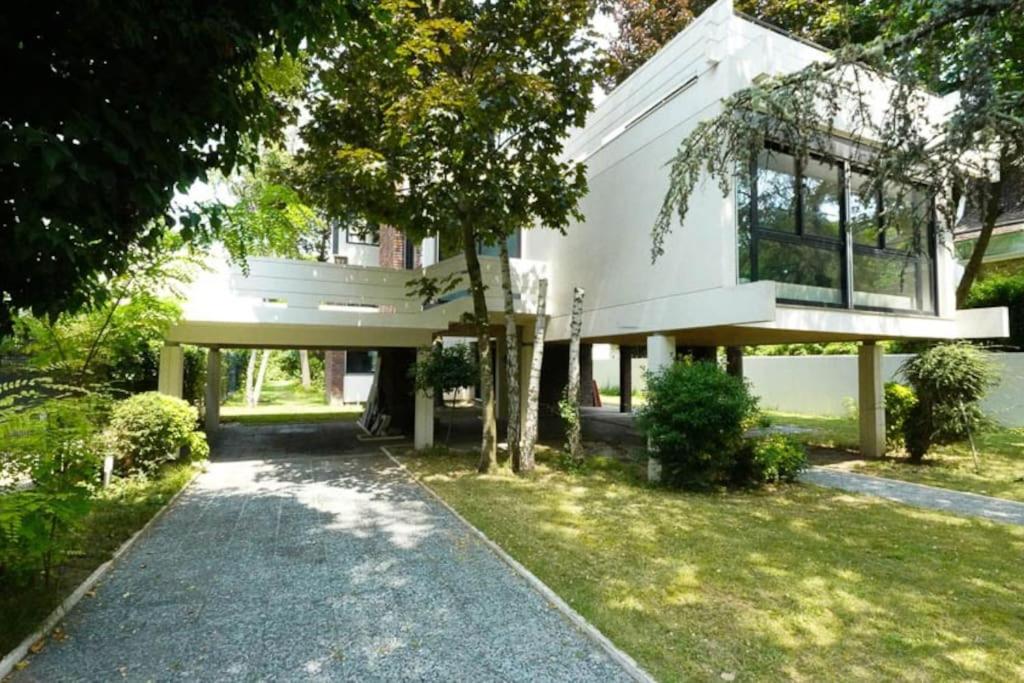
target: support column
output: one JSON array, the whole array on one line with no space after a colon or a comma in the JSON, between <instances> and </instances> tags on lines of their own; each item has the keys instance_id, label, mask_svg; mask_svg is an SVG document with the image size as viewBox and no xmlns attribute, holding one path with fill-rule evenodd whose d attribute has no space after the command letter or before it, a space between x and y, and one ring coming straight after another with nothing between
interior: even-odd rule
<instances>
[{"instance_id":1,"label":"support column","mask_svg":"<svg viewBox=\"0 0 1024 683\"><path fill-rule=\"evenodd\" d=\"M159 362L158 383L158 391L163 394L181 398L183 394L183 351L179 344L165 344L161 349Z\"/></svg>"},{"instance_id":2,"label":"support column","mask_svg":"<svg viewBox=\"0 0 1024 683\"><path fill-rule=\"evenodd\" d=\"M885 413L882 368L883 349L874 342L863 342L859 349L858 360L858 396L860 447L862 456L870 458L881 457L885 452Z\"/></svg>"},{"instance_id":3,"label":"support column","mask_svg":"<svg viewBox=\"0 0 1024 683\"><path fill-rule=\"evenodd\" d=\"M205 399L205 426L207 434L212 434L219 428L221 371L221 354L219 348L212 347L208 350L207 359L207 381Z\"/></svg>"},{"instance_id":4,"label":"support column","mask_svg":"<svg viewBox=\"0 0 1024 683\"><path fill-rule=\"evenodd\" d=\"M414 447L418 450L429 448L434 445L434 403L433 392L417 391L415 395L414 418ZM430 353L430 347L417 349L417 362L424 362Z\"/></svg>"},{"instance_id":5,"label":"support column","mask_svg":"<svg viewBox=\"0 0 1024 683\"><path fill-rule=\"evenodd\" d=\"M647 338L647 349L648 371L652 373L657 373L672 365L675 358L675 340L672 336L664 335L652 335ZM648 462L648 481L657 482L661 480L662 467L660 462L649 453ZM650 444L648 448L650 452Z\"/></svg>"},{"instance_id":6,"label":"support column","mask_svg":"<svg viewBox=\"0 0 1024 683\"><path fill-rule=\"evenodd\" d=\"M734 346L726 347L726 368L728 374L743 379L743 351L742 347Z\"/></svg>"},{"instance_id":7,"label":"support column","mask_svg":"<svg viewBox=\"0 0 1024 683\"><path fill-rule=\"evenodd\" d=\"M623 345L619 345L619 372L620 406L619 411L622 413L632 413L632 347Z\"/></svg>"},{"instance_id":8,"label":"support column","mask_svg":"<svg viewBox=\"0 0 1024 683\"><path fill-rule=\"evenodd\" d=\"M592 407L596 405L594 394L593 379L593 344L584 342L580 343L580 405L586 407Z\"/></svg>"}]
</instances>

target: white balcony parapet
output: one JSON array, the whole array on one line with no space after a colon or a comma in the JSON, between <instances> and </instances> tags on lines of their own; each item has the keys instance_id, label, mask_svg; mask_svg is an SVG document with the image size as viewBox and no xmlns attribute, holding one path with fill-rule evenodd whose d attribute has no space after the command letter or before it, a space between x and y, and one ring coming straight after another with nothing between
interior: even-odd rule
<instances>
[{"instance_id":1,"label":"white balcony parapet","mask_svg":"<svg viewBox=\"0 0 1024 683\"><path fill-rule=\"evenodd\" d=\"M402 270L273 258L249 258L247 272L224 261L213 262L186 288L182 321L168 332L168 341L184 343L236 345L283 345L289 334L296 338L294 346L317 341L319 345L403 346L428 341L433 334L444 331L472 307L463 255L421 269ZM510 264L517 315L528 316L535 313L537 282L548 273L546 263L513 259ZM440 278L462 272L462 282L442 302L429 306L408 292L408 282L423 276ZM480 258L490 311L499 319L503 309L499 259L491 257Z\"/></svg>"}]
</instances>

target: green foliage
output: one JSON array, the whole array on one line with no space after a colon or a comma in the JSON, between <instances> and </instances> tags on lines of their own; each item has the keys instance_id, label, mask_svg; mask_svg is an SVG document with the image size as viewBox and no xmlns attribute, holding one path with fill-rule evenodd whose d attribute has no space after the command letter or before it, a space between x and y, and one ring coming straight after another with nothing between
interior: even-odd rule
<instances>
[{"instance_id":1,"label":"green foliage","mask_svg":"<svg viewBox=\"0 0 1024 683\"><path fill-rule=\"evenodd\" d=\"M669 485L698 487L731 482L744 432L757 418L757 399L752 396L744 380L730 375L712 363L693 363L676 363L660 373L649 373L647 379L647 403L637 412L637 422L662 466L663 478Z\"/></svg>"},{"instance_id":2,"label":"green foliage","mask_svg":"<svg viewBox=\"0 0 1024 683\"><path fill-rule=\"evenodd\" d=\"M198 214L171 210L172 197L215 168L228 175L239 163L253 160L259 138L276 138L297 111L286 101L296 93L297 65L285 57L334 42L335 31L347 22L350 1L318 2L254 0L250 2L149 3L91 0L62 4L59 11L47 3L26 3L0 23L0 58L13 78L8 82L0 117L0 221L5 239L0 256L0 329L8 325L13 311L29 307L38 316L51 316L102 303L109 295L105 283L125 270L133 250L155 249L173 225L187 241L201 232Z\"/></svg>"},{"instance_id":3,"label":"green foliage","mask_svg":"<svg viewBox=\"0 0 1024 683\"><path fill-rule=\"evenodd\" d=\"M892 450L904 446L905 425L910 415L917 403L917 398L912 388L896 382L886 382L884 389L884 394L887 450Z\"/></svg>"},{"instance_id":4,"label":"green foliage","mask_svg":"<svg viewBox=\"0 0 1024 683\"><path fill-rule=\"evenodd\" d=\"M860 191L865 197L888 187L899 204L913 185L924 177L941 197L942 226L956 226L959 196L967 196L969 205L991 207L999 202L998 186L976 180L987 176L992 157L977 150L994 149L1000 166L1018 166L1024 158L1024 100L1020 97L1024 67L1022 0L917 2L913 0L871 0L871 15L882 19L878 35L856 36L827 55L798 71L766 78L725 98L716 116L699 122L685 137L671 163L669 188L652 231L652 260L663 254L666 235L685 221L696 186L710 177L728 197L736 174L770 140L788 146L799 159L831 148L833 135L872 141L869 156L861 162L873 168L870 180ZM935 122L924 115L928 90L942 94L960 92L945 120ZM879 73L889 77L893 86L889 94L879 97ZM994 221L1000 210L986 211L986 222Z\"/></svg>"},{"instance_id":5,"label":"green foliage","mask_svg":"<svg viewBox=\"0 0 1024 683\"><path fill-rule=\"evenodd\" d=\"M115 405L112 411L109 428L109 439L123 471L151 473L165 463L178 459L180 448L191 448L191 457L199 459L209 453L199 442L200 438L205 443L205 436L196 432L198 414L196 409L183 400L153 392L133 396Z\"/></svg>"},{"instance_id":6,"label":"green foliage","mask_svg":"<svg viewBox=\"0 0 1024 683\"><path fill-rule=\"evenodd\" d=\"M912 461L920 462L933 444L948 444L967 438L984 426L986 421L979 407L979 401L996 380L992 365L984 351L967 343L958 342L937 345L905 362L901 368L901 372L913 389L918 402L911 408L904 424L905 445Z\"/></svg>"},{"instance_id":7,"label":"green foliage","mask_svg":"<svg viewBox=\"0 0 1024 683\"><path fill-rule=\"evenodd\" d=\"M557 405L559 415L565 427L567 437L574 433L578 433L581 428L581 418L579 410L579 402L570 400L568 390L566 387ZM580 466L583 462L582 458L573 458L571 443L567 442L565 445L565 451L562 455L571 463L575 466Z\"/></svg>"},{"instance_id":8,"label":"green foliage","mask_svg":"<svg viewBox=\"0 0 1024 683\"><path fill-rule=\"evenodd\" d=\"M627 78L712 4L715 0L603 0L599 3L615 20L617 31L608 48L601 85L609 91ZM787 0L735 0L735 9L765 21L796 35L832 47L848 36L873 36L877 28L871 12L865 11L871 3L842 0L817 0L810 2Z\"/></svg>"},{"instance_id":9,"label":"green foliage","mask_svg":"<svg viewBox=\"0 0 1024 683\"><path fill-rule=\"evenodd\" d=\"M806 449L803 444L789 436L781 434L768 434L757 438L747 440L739 450L732 473L732 483L740 486L773 483L793 482L808 465Z\"/></svg>"},{"instance_id":10,"label":"green foliage","mask_svg":"<svg viewBox=\"0 0 1024 683\"><path fill-rule=\"evenodd\" d=\"M295 161L285 152L277 147L263 151L256 168L232 183L232 192L238 199L237 203L229 207L220 207L221 228L219 234L232 259L247 269L247 256L274 256L288 258L314 257L320 261L328 261L331 242L331 225L296 186Z\"/></svg>"},{"instance_id":11,"label":"green foliage","mask_svg":"<svg viewBox=\"0 0 1024 683\"><path fill-rule=\"evenodd\" d=\"M85 395L78 397L65 396L41 402L24 412L13 429L9 423L14 412L8 408L0 412L0 427L5 435L3 456L0 460L0 578L17 584L41 576L48 582L54 567L64 560L72 533L89 510L92 493L97 482L104 450L95 426L103 421L108 402L100 395Z\"/></svg>"},{"instance_id":12,"label":"green foliage","mask_svg":"<svg viewBox=\"0 0 1024 683\"><path fill-rule=\"evenodd\" d=\"M1003 306L1009 307L1010 338L993 340L995 345L1008 345L1017 350L1024 349L1024 273L988 275L973 284L966 303L967 308L977 308Z\"/></svg>"},{"instance_id":13,"label":"green foliage","mask_svg":"<svg viewBox=\"0 0 1024 683\"><path fill-rule=\"evenodd\" d=\"M414 381L417 390L434 392L434 395L442 395L460 388L473 386L477 379L477 364L473 349L468 345L462 344L446 347L438 343L432 346L429 354L409 368L409 375Z\"/></svg>"},{"instance_id":14,"label":"green foliage","mask_svg":"<svg viewBox=\"0 0 1024 683\"><path fill-rule=\"evenodd\" d=\"M584 165L560 159L567 131L585 122L593 81L592 42L586 30L592 8L589 0L545 0L489 3L461 0L430 4L385 0L373 17L345 35L340 46L316 57L318 87L310 103L311 120L300 131L307 147L300 156L307 191L332 216L355 211L378 223L392 225L416 240L435 233L454 244L466 245L466 230L474 241L495 244L516 230L537 224L563 231L577 213L576 203L586 190Z\"/></svg>"}]
</instances>

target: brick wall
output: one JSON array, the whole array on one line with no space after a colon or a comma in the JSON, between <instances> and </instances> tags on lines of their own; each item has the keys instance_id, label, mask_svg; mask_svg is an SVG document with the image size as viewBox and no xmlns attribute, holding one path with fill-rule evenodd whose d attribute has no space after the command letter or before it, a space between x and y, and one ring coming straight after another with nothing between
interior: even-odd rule
<instances>
[{"instance_id":1,"label":"brick wall","mask_svg":"<svg viewBox=\"0 0 1024 683\"><path fill-rule=\"evenodd\" d=\"M405 269L405 258L406 238L404 234L395 228L388 226L380 226L379 262L381 267L395 269ZM414 251L414 267L419 267L421 262L420 246L415 246Z\"/></svg>"}]
</instances>

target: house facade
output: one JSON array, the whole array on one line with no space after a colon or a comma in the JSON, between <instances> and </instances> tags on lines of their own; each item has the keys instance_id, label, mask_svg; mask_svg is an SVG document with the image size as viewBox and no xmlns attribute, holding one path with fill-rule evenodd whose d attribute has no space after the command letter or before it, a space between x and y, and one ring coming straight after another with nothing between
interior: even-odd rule
<instances>
[{"instance_id":1,"label":"house facade","mask_svg":"<svg viewBox=\"0 0 1024 683\"><path fill-rule=\"evenodd\" d=\"M871 171L839 131L832 147L802 164L783 147L769 146L737 178L725 196L715 182L698 185L687 219L667 237L662 257L651 261L651 232L668 186L668 163L686 134L700 121L715 115L723 98L768 75L790 72L826 55L823 51L735 13L730 0L720 0L599 104L584 127L567 142L565 156L586 163L590 190L581 203L583 219L564 234L538 227L515 237L512 262L517 319L528 341L535 323L537 283L547 278L548 343L555 359L567 340L573 287L585 289L582 341L645 349L650 370L670 364L678 351L741 345L843 340L863 342L858 362L862 449L869 456L885 450L880 339L993 338L1007 335L1006 309L955 309L956 258L949 232L940 225L927 188L913 188L906 206L892 206L892 196L860 200L856 190ZM377 265L355 262L320 264L274 259L252 259L248 276L224 264L201 277L185 307L184 320L168 333L161 387L172 392L180 383L180 343L210 346L212 370L217 348L228 346L348 349L427 348L434 338L458 333L458 321L471 307L467 292L459 289L439 305L424 306L404 291L411 272L437 277L464 270L464 257L434 240L410 246L396 232L383 229L377 246ZM502 305L498 261L483 247L482 263L495 336L501 342ZM415 443L421 447L432 442L433 400L419 395L415 402ZM953 101L932 97L928 116L942 117ZM525 345L521 367L526 368L533 348ZM560 373L563 368L546 362L545 374Z\"/></svg>"}]
</instances>

